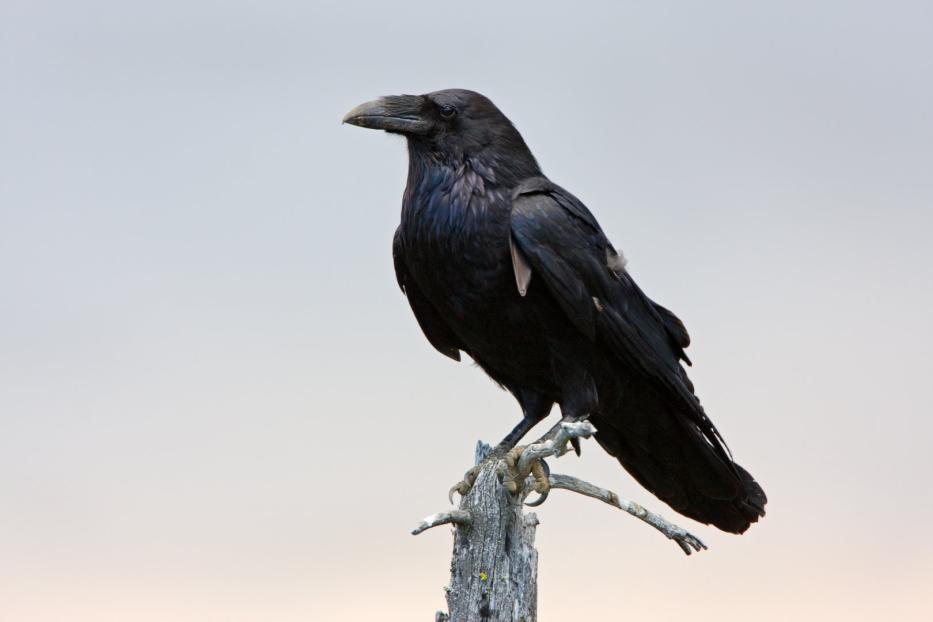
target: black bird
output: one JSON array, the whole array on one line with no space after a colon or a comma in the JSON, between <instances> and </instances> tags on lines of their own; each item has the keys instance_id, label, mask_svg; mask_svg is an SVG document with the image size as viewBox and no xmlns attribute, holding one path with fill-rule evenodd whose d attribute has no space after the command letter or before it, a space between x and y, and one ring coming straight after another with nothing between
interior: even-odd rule
<instances>
[{"instance_id":1,"label":"black bird","mask_svg":"<svg viewBox=\"0 0 933 622\"><path fill-rule=\"evenodd\" d=\"M475 91L452 89L421 95L388 96L356 107L345 116L344 122L406 136L410 169L392 249L397 279L428 341L441 353L457 361L465 351L493 380L515 396L525 416L496 449L498 453L511 448L558 403L565 420L588 418L596 428L597 442L645 487L679 513L729 532L742 533L763 515L767 496L749 473L733 461L720 434L705 413L680 362L691 364L684 351L690 340L685 326L673 313L647 297L625 269L625 263L585 204L546 177L518 131L491 101Z\"/></svg>"}]
</instances>

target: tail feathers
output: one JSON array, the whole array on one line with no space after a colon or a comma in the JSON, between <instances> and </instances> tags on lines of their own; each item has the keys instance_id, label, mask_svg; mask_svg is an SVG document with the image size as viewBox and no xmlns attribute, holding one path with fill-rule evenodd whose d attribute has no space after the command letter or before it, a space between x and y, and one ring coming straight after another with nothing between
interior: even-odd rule
<instances>
[{"instance_id":1,"label":"tail feathers","mask_svg":"<svg viewBox=\"0 0 933 622\"><path fill-rule=\"evenodd\" d=\"M593 421L597 429L596 439L606 451L618 459L621 464L641 484L676 511L693 519L731 533L743 533L765 513L766 496L763 490L747 470L735 463L726 463L698 431L678 425L666 425L658 421L674 415L660 413L652 426L628 426L622 417L601 417Z\"/></svg>"},{"instance_id":2,"label":"tail feathers","mask_svg":"<svg viewBox=\"0 0 933 622\"><path fill-rule=\"evenodd\" d=\"M765 506L767 502L767 497L762 487L758 484L750 473L738 464L734 464L741 478L746 497L743 501L744 508L751 514L750 522L757 522L758 518L765 516Z\"/></svg>"}]
</instances>

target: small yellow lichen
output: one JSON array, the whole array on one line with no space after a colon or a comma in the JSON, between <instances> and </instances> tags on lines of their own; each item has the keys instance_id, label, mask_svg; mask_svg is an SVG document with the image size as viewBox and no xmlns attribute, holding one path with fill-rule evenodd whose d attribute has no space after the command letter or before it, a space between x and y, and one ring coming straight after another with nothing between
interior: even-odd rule
<instances>
[{"instance_id":1,"label":"small yellow lichen","mask_svg":"<svg viewBox=\"0 0 933 622\"><path fill-rule=\"evenodd\" d=\"M482 581L486 581L488 577L487 577L486 573L481 571L479 574L479 579Z\"/></svg>"}]
</instances>

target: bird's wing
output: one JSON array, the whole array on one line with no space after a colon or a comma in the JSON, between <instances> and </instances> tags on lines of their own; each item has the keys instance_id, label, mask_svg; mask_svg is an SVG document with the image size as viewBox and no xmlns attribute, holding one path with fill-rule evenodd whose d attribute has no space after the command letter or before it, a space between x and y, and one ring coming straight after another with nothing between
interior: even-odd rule
<instances>
[{"instance_id":1,"label":"bird's wing","mask_svg":"<svg viewBox=\"0 0 933 622\"><path fill-rule=\"evenodd\" d=\"M396 230L393 242L393 257L396 275L399 286L405 295L424 334L433 347L446 356L457 361L461 361L460 350L466 350L461 342L453 332L443 318L411 277L405 259L403 242L400 230Z\"/></svg>"},{"instance_id":2,"label":"bird's wing","mask_svg":"<svg viewBox=\"0 0 933 622\"><path fill-rule=\"evenodd\" d=\"M593 216L581 202L563 189L544 179L537 178L520 184L513 194L511 229L513 242L528 261L533 275L530 287L534 287L536 277L545 286L573 325L591 340L604 344L613 354L681 406L677 411L685 414L700 430L714 449L728 464L732 462L721 436L704 412L679 361L686 358L682 350L690 343L684 324L672 313L649 299L626 271L612 265L616 252Z\"/></svg>"}]
</instances>

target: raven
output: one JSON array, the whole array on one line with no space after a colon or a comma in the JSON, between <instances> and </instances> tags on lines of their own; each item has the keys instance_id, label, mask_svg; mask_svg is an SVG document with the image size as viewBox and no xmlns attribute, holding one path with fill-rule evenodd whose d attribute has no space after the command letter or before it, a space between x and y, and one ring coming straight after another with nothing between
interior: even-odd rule
<instances>
[{"instance_id":1,"label":"raven","mask_svg":"<svg viewBox=\"0 0 933 622\"><path fill-rule=\"evenodd\" d=\"M691 364L684 350L691 341L683 322L669 310L647 298L626 269L623 257L612 245L588 207L546 177L515 126L487 97L469 90L451 89L420 95L388 96L357 106L344 117L344 123L401 134L407 138L409 166L399 225L394 237L393 256L398 281L427 340L441 353L459 362L461 351L469 355L494 381L517 398L524 417L494 450L497 457L510 449L558 403L565 421L587 418L596 426L596 441L648 490L681 514L731 533L742 533L765 513L766 494L747 471L733 461L722 437L702 408L681 362Z\"/></svg>"}]
</instances>

